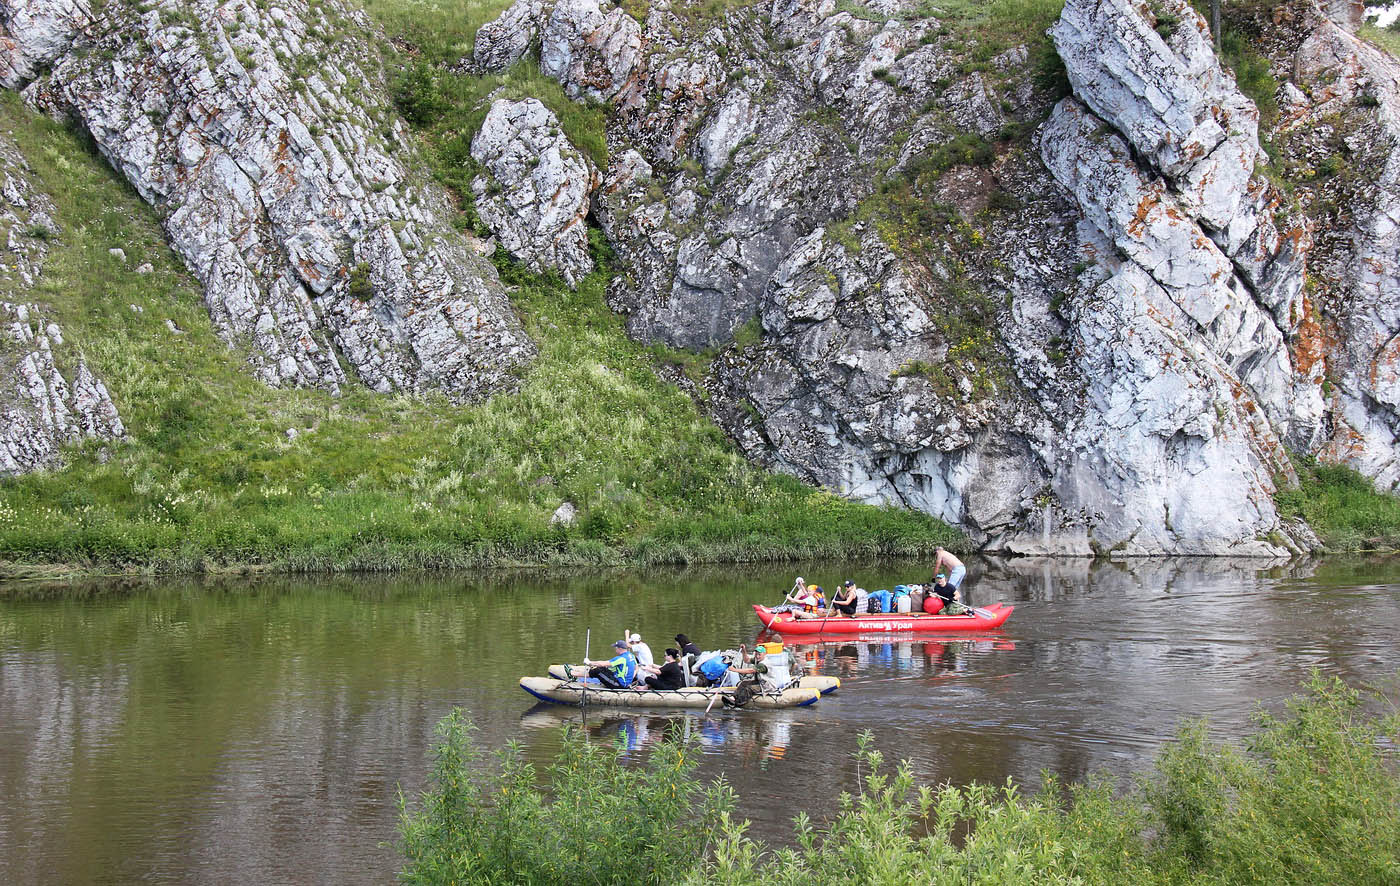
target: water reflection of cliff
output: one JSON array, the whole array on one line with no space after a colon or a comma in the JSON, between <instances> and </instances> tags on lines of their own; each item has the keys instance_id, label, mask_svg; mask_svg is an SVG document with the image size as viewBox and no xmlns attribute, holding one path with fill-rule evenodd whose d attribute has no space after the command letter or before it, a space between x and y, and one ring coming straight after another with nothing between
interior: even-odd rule
<instances>
[{"instance_id":1,"label":"water reflection of cliff","mask_svg":"<svg viewBox=\"0 0 1400 886\"><path fill-rule=\"evenodd\" d=\"M488 749L524 735L530 760L551 760L559 746L559 728L522 728L520 715L532 702L516 686L519 676L580 657L590 631L594 658L626 627L640 631L658 654L680 630L708 650L752 643L759 628L748 603L778 601L796 574L791 566L540 573L520 572L242 581L225 578L80 587L71 595L41 588L0 597L0 799L0 882L188 881L211 869L248 881L382 882L397 862L391 845L398 787L411 798L423 782L435 722L454 705L469 710ZM1387 676L1400 664L1400 570L1393 559L1333 558L1284 565L1221 561L969 561L973 602L1013 601L1018 610L999 636L887 638L793 646L806 666L844 677L844 689L810 709L764 713L588 715L598 740L623 740L637 757L677 720L707 746L701 777L725 776L741 790L741 810L763 835L790 835L789 817L799 809L820 810L856 782L850 756L858 734L869 729L888 760L910 759L920 783L1034 781L1044 768L1072 781L1093 769L1140 770L1185 717L1208 715L1223 736L1243 731L1257 702L1278 706L1313 665L1355 683ZM832 588L847 576L875 589L922 577L927 563L803 564L802 575Z\"/></svg>"}]
</instances>

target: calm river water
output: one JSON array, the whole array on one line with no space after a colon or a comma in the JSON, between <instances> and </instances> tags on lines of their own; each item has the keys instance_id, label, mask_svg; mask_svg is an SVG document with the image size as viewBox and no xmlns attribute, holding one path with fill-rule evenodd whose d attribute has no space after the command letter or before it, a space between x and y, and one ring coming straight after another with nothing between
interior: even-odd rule
<instances>
[{"instance_id":1,"label":"calm river water","mask_svg":"<svg viewBox=\"0 0 1400 886\"><path fill-rule=\"evenodd\" d=\"M12 587L0 592L0 883L387 883L399 867L394 841L398 791L412 798L423 785L434 724L455 705L469 710L487 747L518 738L532 759L546 762L558 749L562 724L583 721L573 709L537 705L516 686L519 676L582 655L586 628L596 658L627 628L641 632L657 654L681 630L709 649L753 642L760 631L749 602L777 603L794 578L790 566L603 573L566 577L516 574L90 586L54 593ZM1392 682L1400 663L1400 560L1338 560L1281 566L1196 560L1113 564L1022 560L972 564L969 585L976 603L1015 602L1018 609L1001 633L924 641L835 643L801 650L817 669L843 677L842 690L813 708L765 713L588 714L589 733L625 740L638 756L675 720L697 734L706 752L702 775L728 777L759 837L782 839L799 808L821 817L856 776L848 755L865 729L890 758L911 758L921 782L1036 781L1046 768L1074 780L1100 769L1122 776L1145 768L1184 718L1206 715L1220 738L1241 734L1258 704L1276 710L1313 666L1352 682ZM921 566L885 563L804 565L806 579L831 587L850 575L871 589L923 577Z\"/></svg>"}]
</instances>

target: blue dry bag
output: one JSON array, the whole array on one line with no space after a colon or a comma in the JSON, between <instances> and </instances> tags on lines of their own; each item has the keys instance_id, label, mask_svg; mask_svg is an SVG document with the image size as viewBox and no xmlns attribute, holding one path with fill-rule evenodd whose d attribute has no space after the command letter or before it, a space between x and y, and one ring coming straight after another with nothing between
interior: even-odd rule
<instances>
[{"instance_id":1,"label":"blue dry bag","mask_svg":"<svg viewBox=\"0 0 1400 886\"><path fill-rule=\"evenodd\" d=\"M700 663L699 668L702 674L713 683L717 683L722 679L726 672L728 667L721 656L717 655Z\"/></svg>"}]
</instances>

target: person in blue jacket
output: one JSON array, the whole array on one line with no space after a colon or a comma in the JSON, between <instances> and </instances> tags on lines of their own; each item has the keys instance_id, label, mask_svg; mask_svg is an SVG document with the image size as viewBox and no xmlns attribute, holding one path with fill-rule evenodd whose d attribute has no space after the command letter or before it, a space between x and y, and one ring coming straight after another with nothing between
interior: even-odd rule
<instances>
[{"instance_id":1,"label":"person in blue jacket","mask_svg":"<svg viewBox=\"0 0 1400 886\"><path fill-rule=\"evenodd\" d=\"M613 658L606 661L585 660L584 665L590 668L588 676L611 688L627 688L631 686L637 667L637 660L628 648L628 643L620 640L613 644L616 652Z\"/></svg>"}]
</instances>

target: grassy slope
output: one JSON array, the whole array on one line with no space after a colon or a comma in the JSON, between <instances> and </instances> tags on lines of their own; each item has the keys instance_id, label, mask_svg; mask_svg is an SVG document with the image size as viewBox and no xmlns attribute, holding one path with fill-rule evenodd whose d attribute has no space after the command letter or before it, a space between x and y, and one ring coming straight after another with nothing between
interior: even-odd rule
<instances>
[{"instance_id":1,"label":"grassy slope","mask_svg":"<svg viewBox=\"0 0 1400 886\"><path fill-rule=\"evenodd\" d=\"M1281 492L1275 498L1283 516L1303 518L1314 529L1329 551L1347 551L1400 550L1400 498L1376 492L1369 480L1346 466L1321 464L1309 458L1294 460L1300 482L1298 488Z\"/></svg>"},{"instance_id":2,"label":"grassy slope","mask_svg":"<svg viewBox=\"0 0 1400 886\"><path fill-rule=\"evenodd\" d=\"M258 565L297 569L391 568L492 563L596 563L773 558L924 550L958 539L953 529L917 514L855 505L750 467L687 397L655 376L646 351L628 340L604 302L605 271L591 276L575 294L554 282L515 273L515 302L542 351L519 391L467 409L437 399L374 395L352 384L339 399L317 391L269 390L250 378L240 356L216 338L196 284L166 247L153 214L79 136L31 113L9 92L0 97L0 121L31 161L39 186L54 197L62 227L38 291L20 297L44 303L111 390L131 434L125 443L74 447L61 470L0 481L0 571L18 574L47 571L49 563L94 568L193 569ZM580 505L580 525L568 531L549 527L549 515L566 498ZM107 254L114 245L127 250L125 265ZM156 266L149 276L131 270L145 260Z\"/></svg>"}]
</instances>

